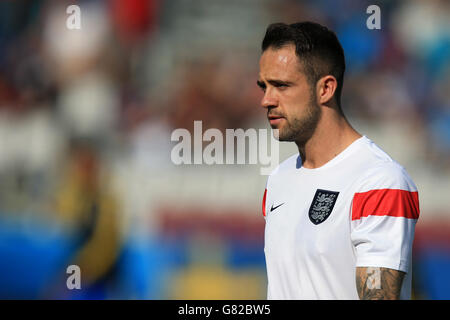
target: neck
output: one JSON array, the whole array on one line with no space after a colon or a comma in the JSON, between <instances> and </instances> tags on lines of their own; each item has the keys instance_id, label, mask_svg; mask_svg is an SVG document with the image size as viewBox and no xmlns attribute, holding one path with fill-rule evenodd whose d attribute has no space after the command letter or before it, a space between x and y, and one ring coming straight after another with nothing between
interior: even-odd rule
<instances>
[{"instance_id":1,"label":"neck","mask_svg":"<svg viewBox=\"0 0 450 320\"><path fill-rule=\"evenodd\" d=\"M343 115L332 108L325 107L322 113L321 118L318 123L316 129L310 139L303 143L301 142L296 142L302 161L303 167L311 169L321 167L335 157L361 136L356 130L351 127L347 120Z\"/></svg>"}]
</instances>

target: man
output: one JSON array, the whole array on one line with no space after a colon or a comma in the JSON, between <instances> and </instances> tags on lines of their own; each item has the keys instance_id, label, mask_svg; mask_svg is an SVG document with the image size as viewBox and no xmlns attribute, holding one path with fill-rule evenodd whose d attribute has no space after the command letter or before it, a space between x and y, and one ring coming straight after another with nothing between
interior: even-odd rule
<instances>
[{"instance_id":1,"label":"man","mask_svg":"<svg viewBox=\"0 0 450 320\"><path fill-rule=\"evenodd\" d=\"M340 101L345 65L343 49L334 33L319 24L305 22L288 25L275 23L268 27L263 42L258 83L264 93L261 103L266 110L271 127L278 130L278 140L283 141L294 141L300 153L285 160L269 176L263 200L263 213L266 221L265 234L265 249L268 280L268 299L409 299L411 291L411 255L415 224L419 216L418 190L404 169L370 140L353 129L343 114Z\"/></svg>"}]
</instances>

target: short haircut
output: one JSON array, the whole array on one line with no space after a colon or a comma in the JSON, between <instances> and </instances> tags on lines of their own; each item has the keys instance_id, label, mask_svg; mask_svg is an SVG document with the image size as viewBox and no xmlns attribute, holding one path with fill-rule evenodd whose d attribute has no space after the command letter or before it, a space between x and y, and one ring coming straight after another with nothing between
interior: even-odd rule
<instances>
[{"instance_id":1,"label":"short haircut","mask_svg":"<svg viewBox=\"0 0 450 320\"><path fill-rule=\"evenodd\" d=\"M319 79L326 75L333 75L337 81L337 86L335 94L335 99L340 110L341 108L340 99L343 85L343 81L345 69L345 59L343 49L335 33L320 24L311 22L301 22L293 24L277 23L269 25L266 31L262 44L262 52L269 48L279 49L287 45L291 44L295 45L295 52L300 61L308 81L313 89Z\"/></svg>"}]
</instances>

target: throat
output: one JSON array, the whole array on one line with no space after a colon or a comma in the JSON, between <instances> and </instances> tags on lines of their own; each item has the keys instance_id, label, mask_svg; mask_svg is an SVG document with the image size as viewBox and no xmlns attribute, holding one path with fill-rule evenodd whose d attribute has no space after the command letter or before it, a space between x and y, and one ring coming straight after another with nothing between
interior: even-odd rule
<instances>
[{"instance_id":1,"label":"throat","mask_svg":"<svg viewBox=\"0 0 450 320\"><path fill-rule=\"evenodd\" d=\"M327 132L327 135L315 135L304 144L296 142L302 162L302 166L308 169L315 169L324 165L342 152L356 140L363 136L349 126L346 129Z\"/></svg>"}]
</instances>

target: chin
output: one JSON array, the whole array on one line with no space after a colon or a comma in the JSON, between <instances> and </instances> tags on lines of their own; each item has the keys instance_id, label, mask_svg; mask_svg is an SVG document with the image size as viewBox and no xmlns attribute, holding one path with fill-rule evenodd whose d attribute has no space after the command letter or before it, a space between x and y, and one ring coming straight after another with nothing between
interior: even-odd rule
<instances>
[{"instance_id":1,"label":"chin","mask_svg":"<svg viewBox=\"0 0 450 320\"><path fill-rule=\"evenodd\" d=\"M295 140L290 138L292 137L287 136L282 132L278 129L275 128L273 131L273 135L275 139L281 142L288 142L293 141Z\"/></svg>"},{"instance_id":2,"label":"chin","mask_svg":"<svg viewBox=\"0 0 450 320\"><path fill-rule=\"evenodd\" d=\"M286 141L285 139L285 135L281 129L279 127L275 126L271 126L273 134L273 136L276 140L281 141Z\"/></svg>"}]
</instances>

